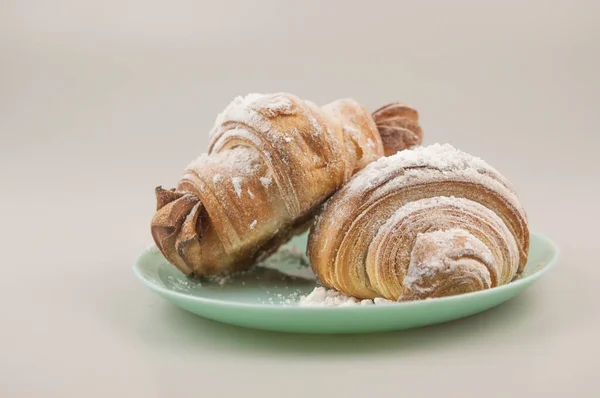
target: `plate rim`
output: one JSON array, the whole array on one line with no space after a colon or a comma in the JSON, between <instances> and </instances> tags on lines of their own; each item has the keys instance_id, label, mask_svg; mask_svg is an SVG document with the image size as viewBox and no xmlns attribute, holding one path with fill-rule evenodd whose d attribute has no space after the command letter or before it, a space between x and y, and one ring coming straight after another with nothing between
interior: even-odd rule
<instances>
[{"instance_id":1,"label":"plate rim","mask_svg":"<svg viewBox=\"0 0 600 398\"><path fill-rule=\"evenodd\" d=\"M530 275L500 286L488 289L451 296L409 301L377 306L341 306L333 307L317 306L279 305L256 303L233 302L210 298L196 296L181 292L175 291L159 285L149 280L142 275L140 270L142 257L151 251L156 246L151 246L138 255L133 265L133 273L140 282L152 290L161 295L165 295L185 300L206 304L237 308L241 307L258 309L268 311L324 311L340 310L344 311L369 309L370 311L387 308L406 308L410 307L434 305L438 303L447 303L465 299L484 295L488 295L492 292L500 292L533 282L545 274L556 265L560 257L561 253L559 246L552 240L543 234L530 230L530 235L534 235L539 239L543 240L548 246L552 248L552 257L548 263L544 267Z\"/></svg>"}]
</instances>

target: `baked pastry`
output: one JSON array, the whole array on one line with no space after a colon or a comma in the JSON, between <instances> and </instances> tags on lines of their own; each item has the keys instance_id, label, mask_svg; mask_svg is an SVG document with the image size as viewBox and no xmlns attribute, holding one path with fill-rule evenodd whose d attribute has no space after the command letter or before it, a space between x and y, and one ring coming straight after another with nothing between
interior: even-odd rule
<instances>
[{"instance_id":1,"label":"baked pastry","mask_svg":"<svg viewBox=\"0 0 600 398\"><path fill-rule=\"evenodd\" d=\"M208 154L203 154L188 166L176 189L166 190L161 187L156 188L157 210L151 222L152 236L164 256L184 273L202 276L242 270L271 253L295 234L306 231L318 206L355 173L384 154L421 143L421 132L415 110L400 104L391 104L374 117L363 107L351 99L339 100L322 107L289 94L279 93L267 95L253 94L235 99L217 119L211 133ZM384 129L385 137L383 143L377 127Z\"/></svg>"},{"instance_id":2,"label":"baked pastry","mask_svg":"<svg viewBox=\"0 0 600 398\"><path fill-rule=\"evenodd\" d=\"M484 161L446 145L434 145L400 152L393 156L381 158L357 174L323 205L323 209L309 236L308 254L313 270L323 285L357 298L368 299L379 297L400 301L445 296L485 289L508 283L525 268L528 253L529 235L526 216L512 187L506 179Z\"/></svg>"}]
</instances>

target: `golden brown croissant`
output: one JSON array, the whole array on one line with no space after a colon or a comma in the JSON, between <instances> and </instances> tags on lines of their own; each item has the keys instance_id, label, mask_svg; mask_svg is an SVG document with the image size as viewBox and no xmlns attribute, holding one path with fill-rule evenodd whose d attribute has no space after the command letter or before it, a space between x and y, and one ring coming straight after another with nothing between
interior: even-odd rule
<instances>
[{"instance_id":1,"label":"golden brown croissant","mask_svg":"<svg viewBox=\"0 0 600 398\"><path fill-rule=\"evenodd\" d=\"M253 94L235 99L217 119L210 137L209 153L202 155L189 165L175 190L156 189L157 211L152 221L151 230L155 242L166 258L185 274L208 275L246 269L259 259L271 253L292 236L305 230L319 205L356 172L388 152L400 150L419 143L421 139L421 130L417 123L417 112L401 104L392 104L373 117L361 105L350 99L339 100L322 107L288 94L279 93L267 95ZM378 131L378 125L386 132L383 144Z\"/></svg>"},{"instance_id":2,"label":"golden brown croissant","mask_svg":"<svg viewBox=\"0 0 600 398\"><path fill-rule=\"evenodd\" d=\"M524 269L527 260L529 235L526 216L513 189L503 176L482 160L455 149L451 145L420 147L383 158L369 165L355 176L323 205L323 210L309 236L308 255L315 273L324 286L336 289L348 295L364 299L382 297L393 300L408 300L451 295L484 289L508 283Z\"/></svg>"}]
</instances>

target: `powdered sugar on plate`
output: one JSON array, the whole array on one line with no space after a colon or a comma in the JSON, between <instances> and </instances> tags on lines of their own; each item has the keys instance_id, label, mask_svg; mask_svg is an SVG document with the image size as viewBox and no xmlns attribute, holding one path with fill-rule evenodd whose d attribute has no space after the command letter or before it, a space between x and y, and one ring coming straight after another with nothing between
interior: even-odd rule
<instances>
[{"instance_id":1,"label":"powdered sugar on plate","mask_svg":"<svg viewBox=\"0 0 600 398\"><path fill-rule=\"evenodd\" d=\"M322 287L316 287L311 293L300 298L298 305L301 307L341 307L362 306L395 304L396 302L382 298L368 299L361 300L344 294L333 289L329 289Z\"/></svg>"}]
</instances>

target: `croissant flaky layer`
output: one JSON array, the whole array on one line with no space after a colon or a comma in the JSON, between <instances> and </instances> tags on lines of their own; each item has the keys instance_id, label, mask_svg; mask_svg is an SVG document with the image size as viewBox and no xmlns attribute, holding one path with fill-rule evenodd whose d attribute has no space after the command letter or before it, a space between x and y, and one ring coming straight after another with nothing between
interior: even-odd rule
<instances>
[{"instance_id":1,"label":"croissant flaky layer","mask_svg":"<svg viewBox=\"0 0 600 398\"><path fill-rule=\"evenodd\" d=\"M393 300L409 300L444 296L485 289L507 283L524 269L527 259L529 236L526 216L513 189L503 176L482 160L459 151L450 146L438 144L402 152L376 161L357 174L324 205L324 209L310 235L308 252L313 269L322 283L326 286L358 298L382 297Z\"/></svg>"},{"instance_id":2,"label":"croissant flaky layer","mask_svg":"<svg viewBox=\"0 0 600 398\"><path fill-rule=\"evenodd\" d=\"M352 99L339 100L322 107L289 94L279 93L266 95L256 94L236 98L217 119L210 136L209 152L200 156L188 166L176 189L156 188L157 211L152 221L151 232L157 245L168 260L186 274L209 275L246 269L259 259L269 254L295 234L306 230L320 204L354 174L387 152L400 150L419 143L405 130L420 132L415 111L405 106L394 104L380 117L376 119L363 107ZM380 135L376 121L387 128L385 146Z\"/></svg>"}]
</instances>

